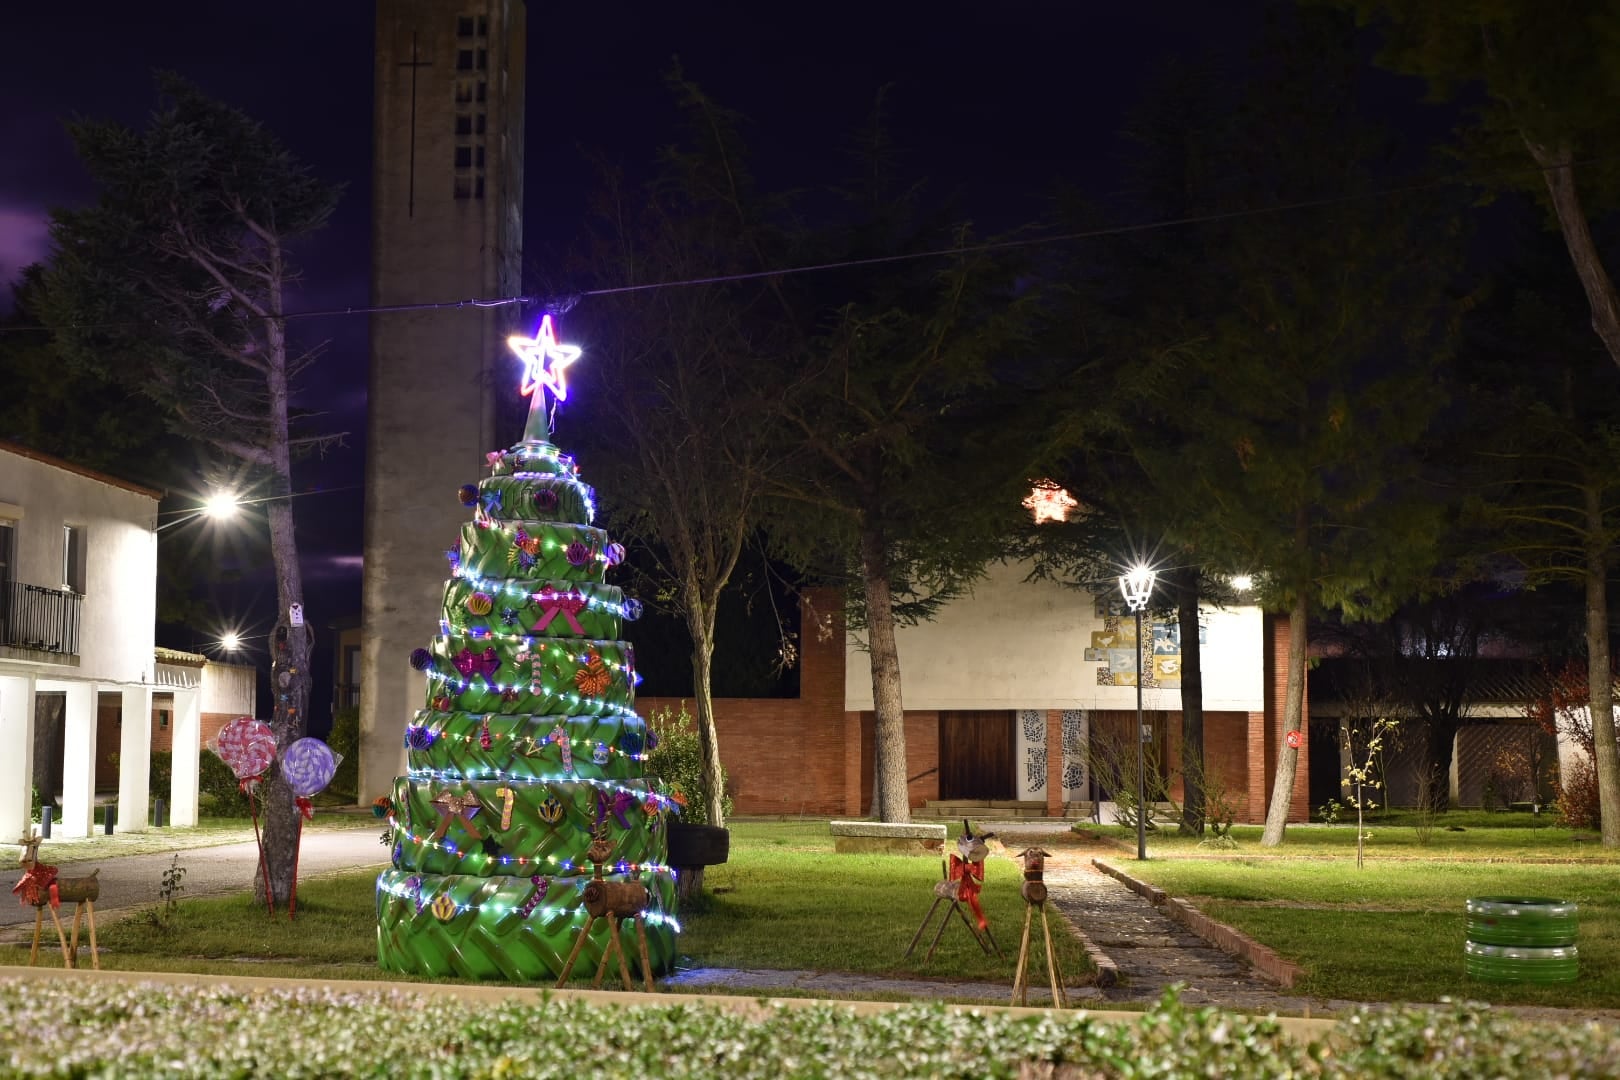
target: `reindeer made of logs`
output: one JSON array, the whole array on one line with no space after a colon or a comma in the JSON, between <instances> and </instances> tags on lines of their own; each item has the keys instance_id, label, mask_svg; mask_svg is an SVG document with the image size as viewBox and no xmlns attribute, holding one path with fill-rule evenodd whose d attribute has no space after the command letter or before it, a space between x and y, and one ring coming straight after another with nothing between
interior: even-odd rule
<instances>
[{"instance_id":1,"label":"reindeer made of logs","mask_svg":"<svg viewBox=\"0 0 1620 1080\"><path fill-rule=\"evenodd\" d=\"M927 963L935 952L953 913L958 914L971 936L986 954L1003 955L990 930L988 921L979 902L984 876L984 862L989 853L987 841L996 835L990 831L974 835L969 822L964 818L962 835L957 839L957 850L942 867L944 879L933 886L934 900L903 956L910 957L941 903L949 902L922 963ZM973 912L974 920L969 920L964 904Z\"/></svg>"},{"instance_id":2,"label":"reindeer made of logs","mask_svg":"<svg viewBox=\"0 0 1620 1080\"><path fill-rule=\"evenodd\" d=\"M38 851L42 837L25 836L17 842L23 847L19 863L24 873L12 890L22 904L36 907L36 923L29 964L33 966L38 961L45 909L49 909L59 937L65 967L76 967L81 920L88 913L89 937L92 967L100 969L93 902L99 898L99 869L86 876L65 878L58 875L57 867L39 862ZM58 914L61 902L76 903L70 945Z\"/></svg>"},{"instance_id":3,"label":"reindeer made of logs","mask_svg":"<svg viewBox=\"0 0 1620 1080\"><path fill-rule=\"evenodd\" d=\"M1023 849L1016 857L1023 863L1023 881L1021 894L1026 903L1026 913L1023 925L1011 1004L1027 1004L1028 982L1027 969L1029 961L1032 924L1034 912L1039 908L1043 934L1049 979L1052 991L1054 1007L1067 1007L1067 1000L1063 990L1063 976L1053 944L1045 907L1048 891L1044 881L1044 861L1051 853L1036 847Z\"/></svg>"},{"instance_id":4,"label":"reindeer made of logs","mask_svg":"<svg viewBox=\"0 0 1620 1080\"><path fill-rule=\"evenodd\" d=\"M636 881L606 881L603 875L603 865L612 861L614 847L604 834L599 834L587 849L586 859L593 864L594 874L584 889L582 897L588 917L559 976L557 988L562 989L570 978L575 964L598 918L605 919L608 927L608 939L592 984L593 989L600 988L611 957L616 954L623 987L626 991L634 990L620 936L620 919L634 919L641 968L646 992L654 992L646 933L644 913L650 898L646 886Z\"/></svg>"}]
</instances>

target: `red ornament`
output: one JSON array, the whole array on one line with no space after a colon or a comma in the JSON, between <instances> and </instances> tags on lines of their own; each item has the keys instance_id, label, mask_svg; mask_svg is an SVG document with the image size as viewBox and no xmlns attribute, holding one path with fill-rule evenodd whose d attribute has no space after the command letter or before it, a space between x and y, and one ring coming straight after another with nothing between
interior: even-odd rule
<instances>
[{"instance_id":1,"label":"red ornament","mask_svg":"<svg viewBox=\"0 0 1620 1080\"><path fill-rule=\"evenodd\" d=\"M492 739L489 727L489 720L487 715L482 721L479 738L479 742L482 749L489 750L492 745Z\"/></svg>"},{"instance_id":2,"label":"red ornament","mask_svg":"<svg viewBox=\"0 0 1620 1080\"><path fill-rule=\"evenodd\" d=\"M1286 733L1286 745L1292 749L1299 749L1303 744L1303 733L1298 730L1291 730Z\"/></svg>"}]
</instances>

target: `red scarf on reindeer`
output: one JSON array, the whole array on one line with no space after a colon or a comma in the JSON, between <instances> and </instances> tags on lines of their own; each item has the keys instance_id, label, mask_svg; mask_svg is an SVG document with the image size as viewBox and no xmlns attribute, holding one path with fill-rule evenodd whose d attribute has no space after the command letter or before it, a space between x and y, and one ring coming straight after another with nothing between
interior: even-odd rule
<instances>
[{"instance_id":1,"label":"red scarf on reindeer","mask_svg":"<svg viewBox=\"0 0 1620 1080\"><path fill-rule=\"evenodd\" d=\"M58 873L57 867L36 862L29 868L12 889L24 906L42 906L47 900L53 909L59 909L60 903L56 881Z\"/></svg>"},{"instance_id":2,"label":"red scarf on reindeer","mask_svg":"<svg viewBox=\"0 0 1620 1080\"><path fill-rule=\"evenodd\" d=\"M958 855L952 853L949 857L949 881L959 882L958 898L968 904L976 919L980 930L987 930L987 919L979 901L984 875L984 867L982 862L971 862L963 859Z\"/></svg>"}]
</instances>

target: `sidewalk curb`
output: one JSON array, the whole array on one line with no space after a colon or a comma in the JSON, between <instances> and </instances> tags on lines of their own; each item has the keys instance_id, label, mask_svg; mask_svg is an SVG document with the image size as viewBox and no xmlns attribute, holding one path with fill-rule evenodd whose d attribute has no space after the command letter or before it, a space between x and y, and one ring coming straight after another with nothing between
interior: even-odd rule
<instances>
[{"instance_id":1,"label":"sidewalk curb","mask_svg":"<svg viewBox=\"0 0 1620 1080\"><path fill-rule=\"evenodd\" d=\"M1186 900L1170 897L1162 889L1137 879L1099 858L1092 858L1092 865L1145 898L1191 932L1215 947L1246 962L1261 976L1283 988L1291 989L1298 977L1305 973L1302 967L1281 957L1274 950L1255 941L1235 928L1211 918Z\"/></svg>"}]
</instances>

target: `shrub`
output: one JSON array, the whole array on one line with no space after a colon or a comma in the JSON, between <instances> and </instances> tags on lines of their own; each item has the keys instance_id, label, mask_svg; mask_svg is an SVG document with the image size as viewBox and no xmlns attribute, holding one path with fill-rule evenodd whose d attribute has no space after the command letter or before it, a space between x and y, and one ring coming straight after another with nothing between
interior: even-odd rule
<instances>
[{"instance_id":1,"label":"shrub","mask_svg":"<svg viewBox=\"0 0 1620 1080\"><path fill-rule=\"evenodd\" d=\"M354 708L334 710L331 729L326 740L333 752L342 758L328 790L352 797L358 795L359 738L359 708Z\"/></svg>"},{"instance_id":2,"label":"shrub","mask_svg":"<svg viewBox=\"0 0 1620 1080\"><path fill-rule=\"evenodd\" d=\"M240 790L236 777L219 756L210 750L201 750L199 765L199 789L202 794L211 797L211 814L218 817L246 817L249 813L248 797Z\"/></svg>"},{"instance_id":3,"label":"shrub","mask_svg":"<svg viewBox=\"0 0 1620 1080\"><path fill-rule=\"evenodd\" d=\"M679 819L687 824L709 824L706 811L708 790L704 782L700 741L695 721L683 702L678 713L668 707L650 714L647 719L649 735L656 737L656 746L649 752L646 768L647 774L660 778L671 795L685 802ZM728 818L732 811L733 801L729 794L722 793L722 811ZM721 779L723 792L725 787L725 773L722 768Z\"/></svg>"},{"instance_id":4,"label":"shrub","mask_svg":"<svg viewBox=\"0 0 1620 1080\"><path fill-rule=\"evenodd\" d=\"M172 751L152 751L150 755L149 772L149 792L151 796L167 799L172 789Z\"/></svg>"}]
</instances>

